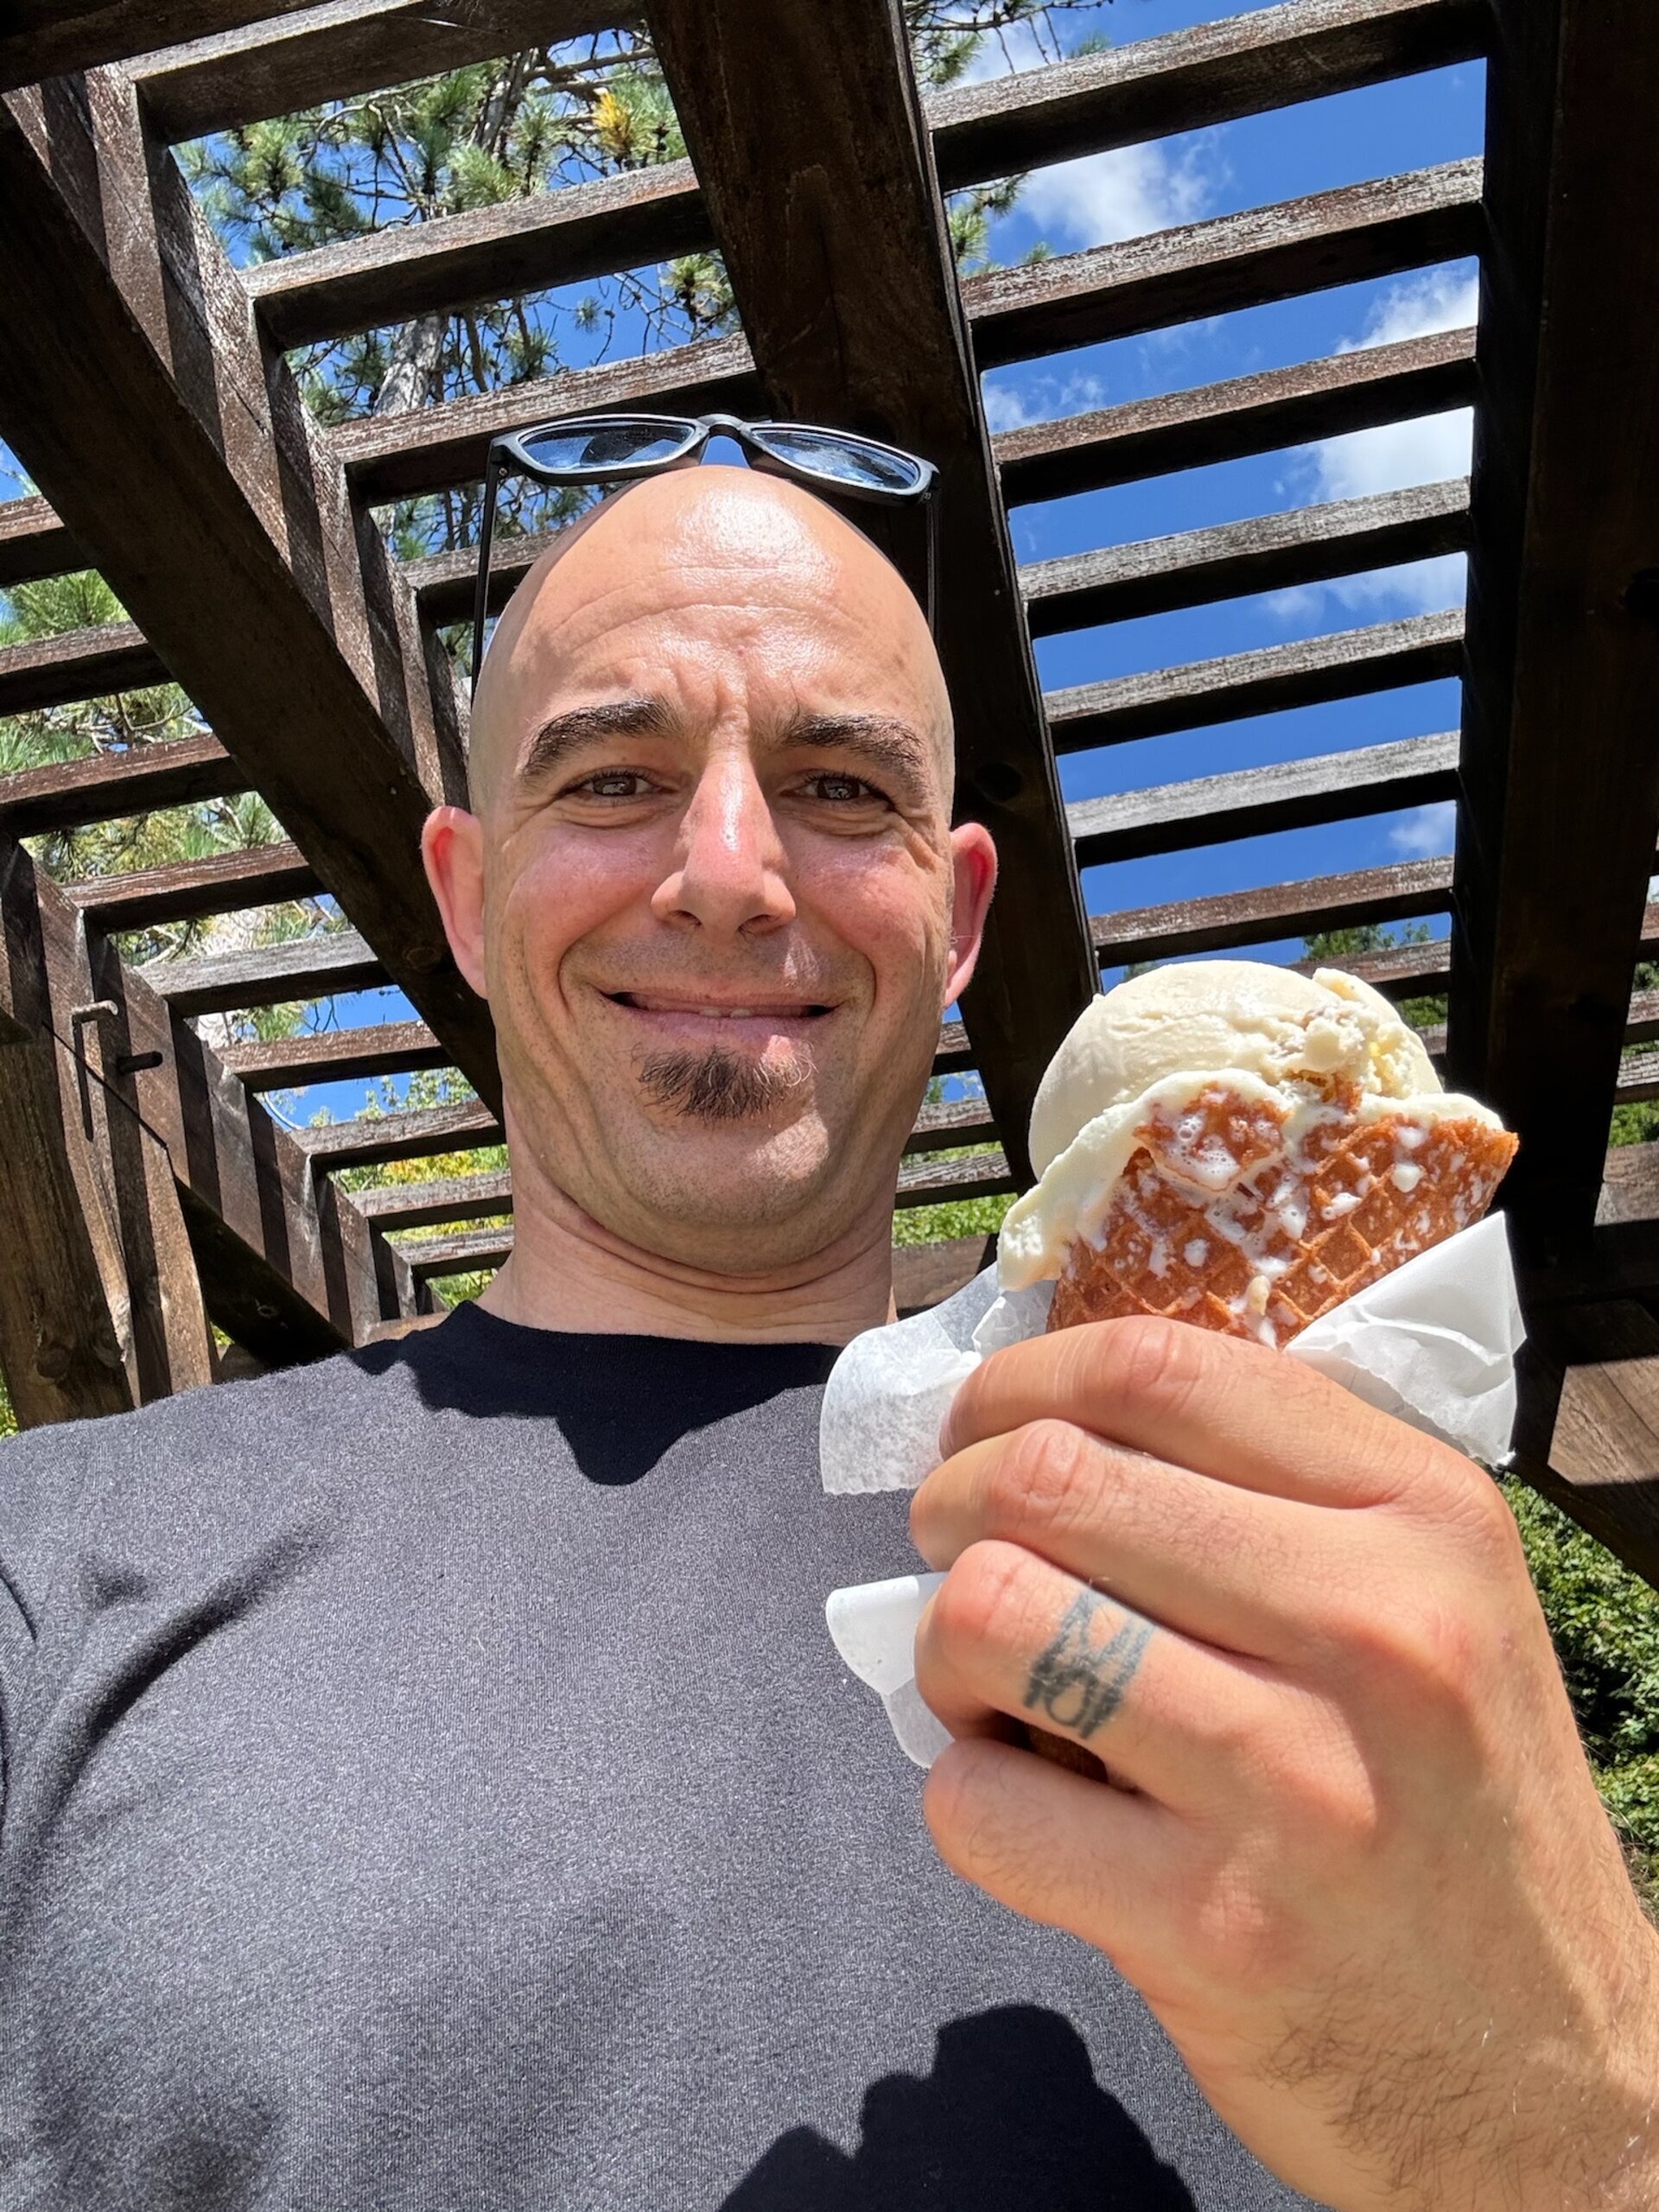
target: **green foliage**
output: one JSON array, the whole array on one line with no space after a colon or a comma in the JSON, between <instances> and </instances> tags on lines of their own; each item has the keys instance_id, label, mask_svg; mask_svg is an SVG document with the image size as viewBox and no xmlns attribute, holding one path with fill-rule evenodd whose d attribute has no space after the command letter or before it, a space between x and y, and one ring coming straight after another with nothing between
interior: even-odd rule
<instances>
[{"instance_id":1,"label":"green foliage","mask_svg":"<svg viewBox=\"0 0 1659 2212\"><path fill-rule=\"evenodd\" d=\"M1014 1200L1013 1193L998 1196L902 1209L894 1215L892 1242L895 1247L922 1244L972 1236L980 1236L997 1234Z\"/></svg>"},{"instance_id":2,"label":"green foliage","mask_svg":"<svg viewBox=\"0 0 1659 2212\"><path fill-rule=\"evenodd\" d=\"M1550 1503L1513 1478L1503 1485L1522 1535L1534 1580L1601 1794L1649 1882L1659 1885L1659 1594Z\"/></svg>"}]
</instances>

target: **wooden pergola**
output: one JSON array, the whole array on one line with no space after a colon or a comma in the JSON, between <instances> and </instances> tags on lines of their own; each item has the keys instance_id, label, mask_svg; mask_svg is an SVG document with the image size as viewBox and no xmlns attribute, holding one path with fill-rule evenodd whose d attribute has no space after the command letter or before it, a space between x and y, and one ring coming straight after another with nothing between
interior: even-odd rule
<instances>
[{"instance_id":1,"label":"wooden pergola","mask_svg":"<svg viewBox=\"0 0 1659 2212\"><path fill-rule=\"evenodd\" d=\"M1658 994L1631 994L1637 958L1658 952L1659 721L1659 16L1649 0L1302 0L921 100L890 0L651 0L650 22L692 158L235 270L193 202L171 145L293 109L607 28L624 12L601 0L14 0L0 20L0 429L42 493L0 507L0 587L92 566L132 620L0 652L0 714L176 680L213 734L0 779L0 1360L25 1423L118 1410L219 1373L209 1320L259 1363L288 1363L365 1341L429 1309L432 1277L502 1257L511 1232L453 1228L512 1200L505 1175L346 1194L340 1168L499 1141L490 1019L449 961L417 861L423 813L464 791L465 718L437 632L470 603L472 554L399 564L373 517L381 502L476 481L490 436L579 406L723 410L839 422L929 454L942 469L941 649L958 712L961 804L992 827L1004 869L984 962L937 1066L979 1073L985 1096L925 1108L905 1172L901 1204L1011 1190L1029 1177L1023 1135L1037 1079L1103 969L1376 921L1448 914L1451 935L1356 963L1394 995L1448 992L1447 1074L1494 1103L1523 1141L1505 1197L1529 1312L1521 1467L1659 1582L1659 1144L1607 1149L1614 1102L1659 1096ZM959 281L940 194L1064 158L1173 135L1479 56L1488 66L1486 156ZM743 333L325 430L308 417L285 353L311 342L715 246L726 258ZM1479 325L990 435L978 378L987 368L1478 254ZM1478 422L1472 479L1015 567L1007 505L1142 480L1472 404ZM1030 638L1467 549L1468 607L1043 695ZM1462 729L1065 804L1056 755L1456 675L1463 679ZM1088 914L1081 867L1456 798L1456 855L1130 912ZM264 795L291 842L65 888L46 880L20 838L249 789ZM125 965L113 933L327 891L350 929L265 950ZM462 1071L479 1103L295 1132L261 1102L276 1087L437 1066ZM213 1051L194 1017L392 982L417 1020ZM901 1303L940 1295L980 1262L978 1243L902 1253ZM499 549L501 599L537 549L532 538Z\"/></svg>"}]
</instances>

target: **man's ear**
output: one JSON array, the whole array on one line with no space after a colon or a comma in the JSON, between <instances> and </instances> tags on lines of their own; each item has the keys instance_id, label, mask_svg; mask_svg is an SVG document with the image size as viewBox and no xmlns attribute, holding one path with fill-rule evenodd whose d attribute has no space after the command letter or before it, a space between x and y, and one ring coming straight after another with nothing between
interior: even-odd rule
<instances>
[{"instance_id":1,"label":"man's ear","mask_svg":"<svg viewBox=\"0 0 1659 2212\"><path fill-rule=\"evenodd\" d=\"M954 869L954 893L951 929L951 966L943 1004L949 1007L969 984L976 966L997 874L997 857L991 835L982 824L966 821L950 832Z\"/></svg>"},{"instance_id":2,"label":"man's ear","mask_svg":"<svg viewBox=\"0 0 1659 2212\"><path fill-rule=\"evenodd\" d=\"M422 853L426 876L437 905L452 955L467 982L481 996L487 998L484 948L484 842L482 824L474 814L452 804L436 808L426 819L422 836Z\"/></svg>"}]
</instances>

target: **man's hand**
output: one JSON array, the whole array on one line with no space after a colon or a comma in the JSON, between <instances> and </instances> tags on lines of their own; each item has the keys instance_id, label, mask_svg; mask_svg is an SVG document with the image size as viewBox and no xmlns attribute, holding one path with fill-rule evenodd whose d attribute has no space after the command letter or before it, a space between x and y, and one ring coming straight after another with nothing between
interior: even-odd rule
<instances>
[{"instance_id":1,"label":"man's hand","mask_svg":"<svg viewBox=\"0 0 1659 2212\"><path fill-rule=\"evenodd\" d=\"M1482 1470L1278 1353L1179 1324L1118 1320L1066 1331L1000 1351L964 1384L946 1425L944 1460L915 1496L912 1528L930 1565L949 1570L917 1637L918 1687L956 1738L928 1778L925 1815L946 1863L1016 1910L1096 1943L1141 1990L1221 2116L1288 2183L1343 2212L1659 2207L1659 1936L1643 1916L1588 1770L1512 1519ZM1116 1787L1064 1769L1023 1748L1022 1720L1088 1745Z\"/></svg>"}]
</instances>

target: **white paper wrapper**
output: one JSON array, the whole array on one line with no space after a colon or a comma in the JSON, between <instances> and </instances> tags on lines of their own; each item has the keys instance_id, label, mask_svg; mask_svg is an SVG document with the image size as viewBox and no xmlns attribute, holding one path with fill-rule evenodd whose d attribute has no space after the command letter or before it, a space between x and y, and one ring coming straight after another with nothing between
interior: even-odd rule
<instances>
[{"instance_id":1,"label":"white paper wrapper","mask_svg":"<svg viewBox=\"0 0 1659 2212\"><path fill-rule=\"evenodd\" d=\"M1312 1324L1286 1350L1366 1401L1491 1465L1506 1457L1516 1406L1513 1362L1524 1334L1503 1216L1493 1215L1418 1256ZM837 1360L826 1389L821 1419L821 1476L831 1495L916 1488L937 1463L939 1427L959 1384L991 1351L1042 1332L1054 1286L1047 1281L1006 1297L999 1294L994 1266L940 1306L855 1338ZM938 1576L911 1575L834 1592L825 1605L830 1630L846 1664L880 1694L902 1747L926 1766L947 1739L913 1687L914 1628Z\"/></svg>"}]
</instances>

